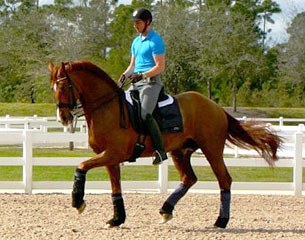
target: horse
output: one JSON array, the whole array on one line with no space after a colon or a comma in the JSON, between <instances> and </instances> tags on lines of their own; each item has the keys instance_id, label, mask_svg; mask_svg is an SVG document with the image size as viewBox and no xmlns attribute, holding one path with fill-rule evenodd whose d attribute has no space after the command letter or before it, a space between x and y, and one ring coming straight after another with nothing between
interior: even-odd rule
<instances>
[{"instance_id":1,"label":"horse","mask_svg":"<svg viewBox=\"0 0 305 240\"><path fill-rule=\"evenodd\" d=\"M126 102L122 88L105 72L93 63L86 61L74 61L63 63L57 66L49 61L48 67L50 71L50 84L54 94L60 119L63 125L70 125L76 120L73 111L81 104L88 127L88 142L96 155L89 159L80 163L75 170L72 194L72 206L82 213L87 205L84 199L85 193L86 173L91 169L102 166L106 166L110 179L112 192L113 216L110 220L106 222L108 227L118 227L125 223L126 215L120 179L120 164L131 156L139 134L129 123ZM228 171L223 158L223 152L225 144L229 143L245 149L254 149L270 166L274 166L274 162L278 160L277 151L282 146L282 139L265 124L254 122L239 121L225 111L222 107L198 92L190 91L172 96L177 100L183 121L183 128L182 132L162 133L166 150L171 156L175 166L179 173L181 182L165 201L159 211L162 223L166 223L173 218L173 212L176 205L179 201L198 180L191 165L191 156L196 150L200 149L209 163L218 181L220 192L220 210L214 226L220 228L226 228L230 218L231 187L232 179ZM147 136L144 141L145 148L140 157L153 156L154 149L151 138Z\"/></svg>"}]
</instances>

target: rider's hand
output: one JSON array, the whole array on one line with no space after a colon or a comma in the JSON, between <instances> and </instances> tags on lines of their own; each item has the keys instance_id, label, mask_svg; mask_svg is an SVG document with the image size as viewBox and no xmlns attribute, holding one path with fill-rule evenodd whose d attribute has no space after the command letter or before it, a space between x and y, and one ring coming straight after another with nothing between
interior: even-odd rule
<instances>
[{"instance_id":1,"label":"rider's hand","mask_svg":"<svg viewBox=\"0 0 305 240\"><path fill-rule=\"evenodd\" d=\"M122 74L119 79L118 81L119 83L123 83L124 82L126 78L125 74Z\"/></svg>"},{"instance_id":2,"label":"rider's hand","mask_svg":"<svg viewBox=\"0 0 305 240\"><path fill-rule=\"evenodd\" d=\"M129 78L133 84L134 83L135 83L143 79L143 74L141 73L136 73L132 74Z\"/></svg>"}]
</instances>

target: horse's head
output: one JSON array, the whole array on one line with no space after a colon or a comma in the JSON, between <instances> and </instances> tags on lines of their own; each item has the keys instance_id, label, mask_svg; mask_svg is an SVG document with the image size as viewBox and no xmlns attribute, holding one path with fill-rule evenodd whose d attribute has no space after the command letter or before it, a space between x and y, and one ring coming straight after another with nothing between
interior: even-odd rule
<instances>
[{"instance_id":1,"label":"horse's head","mask_svg":"<svg viewBox=\"0 0 305 240\"><path fill-rule=\"evenodd\" d=\"M78 105L79 93L76 88L74 84L70 78L67 72L70 64L63 63L57 67L52 64L54 63L49 63L48 67L50 71L50 83L51 87L54 92L55 97L57 104L57 116L61 121L63 125L68 125L72 123L74 118L74 113L79 106Z\"/></svg>"},{"instance_id":2,"label":"horse's head","mask_svg":"<svg viewBox=\"0 0 305 240\"><path fill-rule=\"evenodd\" d=\"M58 109L57 114L63 125L67 125L73 123L73 120L80 116L84 115L84 111L88 114L93 112L105 104L117 97L121 91L116 82L112 80L108 74L95 65L87 61L72 61L74 62L64 63L57 67L50 63L48 64L51 75L50 83L55 95ZM79 103L82 102L84 109L81 107L83 106Z\"/></svg>"}]
</instances>

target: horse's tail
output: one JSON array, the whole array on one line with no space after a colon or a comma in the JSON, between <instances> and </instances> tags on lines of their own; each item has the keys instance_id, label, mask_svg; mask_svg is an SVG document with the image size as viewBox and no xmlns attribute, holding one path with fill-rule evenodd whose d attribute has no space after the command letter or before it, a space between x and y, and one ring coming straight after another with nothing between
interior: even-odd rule
<instances>
[{"instance_id":1,"label":"horse's tail","mask_svg":"<svg viewBox=\"0 0 305 240\"><path fill-rule=\"evenodd\" d=\"M241 122L236 119L226 112L227 117L228 121L228 135L227 140L231 143L239 147L246 149L253 149L257 151L261 157L265 159L270 166L274 166L274 161L278 161L277 151L281 146L282 142L282 138L276 134L272 132L266 124L261 124L254 122Z\"/></svg>"}]
</instances>

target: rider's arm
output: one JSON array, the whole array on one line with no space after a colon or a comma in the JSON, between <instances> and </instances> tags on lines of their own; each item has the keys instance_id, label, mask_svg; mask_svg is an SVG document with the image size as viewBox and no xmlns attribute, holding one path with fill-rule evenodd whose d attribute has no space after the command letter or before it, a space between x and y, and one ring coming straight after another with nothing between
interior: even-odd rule
<instances>
[{"instance_id":1,"label":"rider's arm","mask_svg":"<svg viewBox=\"0 0 305 240\"><path fill-rule=\"evenodd\" d=\"M158 75L164 72L165 68L165 54L160 54L162 55L154 55L155 66L148 71L147 70L144 74L148 77L153 77Z\"/></svg>"},{"instance_id":2,"label":"rider's arm","mask_svg":"<svg viewBox=\"0 0 305 240\"><path fill-rule=\"evenodd\" d=\"M124 74L127 79L132 73L133 75L135 64L135 58L132 54L130 61L130 63L126 70L125 70L123 74Z\"/></svg>"}]
</instances>

